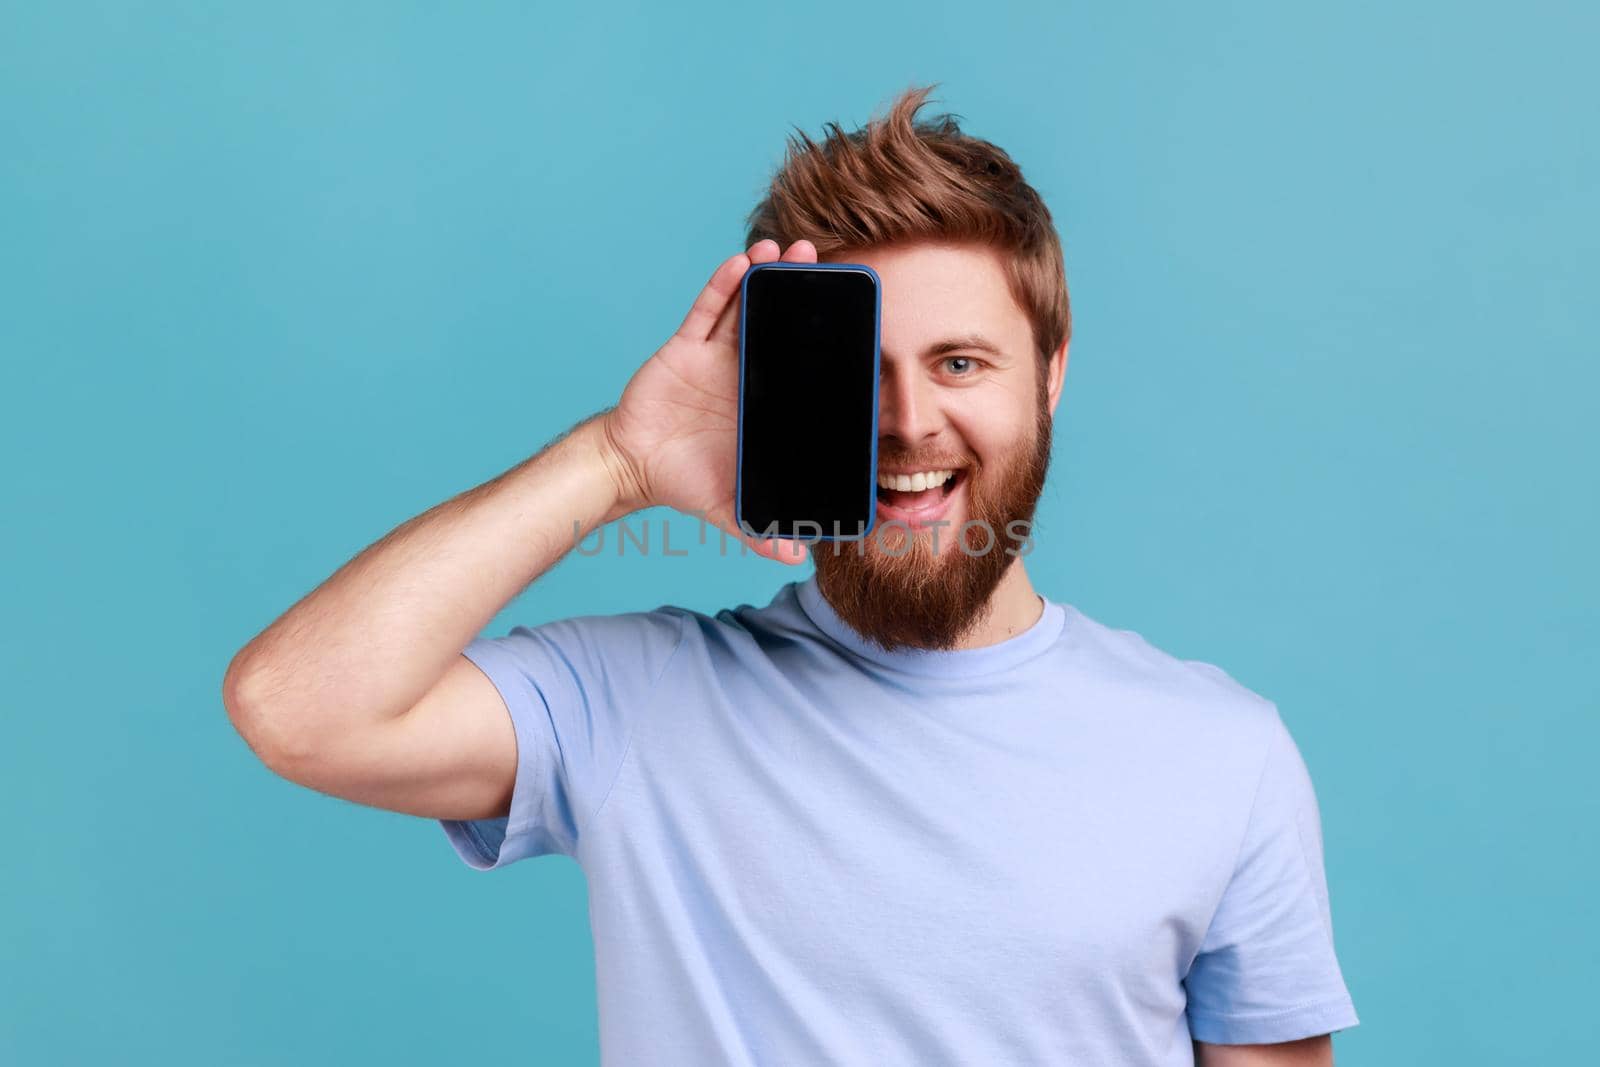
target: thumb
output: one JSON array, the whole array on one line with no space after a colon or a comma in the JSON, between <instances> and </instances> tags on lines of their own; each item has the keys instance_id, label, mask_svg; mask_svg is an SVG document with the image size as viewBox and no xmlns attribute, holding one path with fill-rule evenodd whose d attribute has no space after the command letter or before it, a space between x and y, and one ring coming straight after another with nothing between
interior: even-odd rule
<instances>
[{"instance_id":1,"label":"thumb","mask_svg":"<svg viewBox=\"0 0 1600 1067\"><path fill-rule=\"evenodd\" d=\"M801 539L756 536L741 526L735 517L730 503L713 510L709 515L697 516L736 538L754 553L764 558L789 565L801 565L809 559L809 550L806 542Z\"/></svg>"}]
</instances>

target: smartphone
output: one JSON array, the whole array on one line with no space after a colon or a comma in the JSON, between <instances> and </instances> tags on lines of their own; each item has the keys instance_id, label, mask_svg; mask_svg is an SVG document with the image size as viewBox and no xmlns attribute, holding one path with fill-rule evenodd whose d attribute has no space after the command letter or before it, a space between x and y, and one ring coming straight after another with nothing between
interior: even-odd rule
<instances>
[{"instance_id":1,"label":"smartphone","mask_svg":"<svg viewBox=\"0 0 1600 1067\"><path fill-rule=\"evenodd\" d=\"M742 279L739 328L739 404L735 516L741 528L752 534L810 540L854 540L868 535L875 522L880 353L881 283L874 270L862 264L776 262L752 265Z\"/></svg>"}]
</instances>

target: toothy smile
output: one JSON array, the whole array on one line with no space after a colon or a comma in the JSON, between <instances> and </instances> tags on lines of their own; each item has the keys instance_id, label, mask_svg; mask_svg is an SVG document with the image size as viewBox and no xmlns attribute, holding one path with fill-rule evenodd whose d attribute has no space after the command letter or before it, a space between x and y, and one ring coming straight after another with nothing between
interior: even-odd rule
<instances>
[{"instance_id":1,"label":"toothy smile","mask_svg":"<svg viewBox=\"0 0 1600 1067\"><path fill-rule=\"evenodd\" d=\"M965 468L912 471L880 471L877 480L878 513L885 519L901 521L914 526L936 521L943 517L966 478Z\"/></svg>"},{"instance_id":2,"label":"toothy smile","mask_svg":"<svg viewBox=\"0 0 1600 1067\"><path fill-rule=\"evenodd\" d=\"M942 486L953 478L956 472L952 470L933 470L905 474L879 473L877 481L878 486L883 489L904 492L919 492Z\"/></svg>"}]
</instances>

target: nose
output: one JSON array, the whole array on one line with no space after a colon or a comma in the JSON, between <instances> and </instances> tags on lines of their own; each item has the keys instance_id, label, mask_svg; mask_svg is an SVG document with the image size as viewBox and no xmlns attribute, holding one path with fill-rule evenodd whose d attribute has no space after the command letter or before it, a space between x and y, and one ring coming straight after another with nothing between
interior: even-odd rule
<instances>
[{"instance_id":1,"label":"nose","mask_svg":"<svg viewBox=\"0 0 1600 1067\"><path fill-rule=\"evenodd\" d=\"M936 399L933 395L931 385L919 374L898 372L896 368L885 362L880 386L879 427L880 438L892 438L907 448L912 448L938 434L939 416Z\"/></svg>"}]
</instances>

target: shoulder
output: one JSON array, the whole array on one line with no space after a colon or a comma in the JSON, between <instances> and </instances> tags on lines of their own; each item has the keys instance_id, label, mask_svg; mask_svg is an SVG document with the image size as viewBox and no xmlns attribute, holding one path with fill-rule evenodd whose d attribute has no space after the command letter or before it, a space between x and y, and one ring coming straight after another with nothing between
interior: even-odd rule
<instances>
[{"instance_id":1,"label":"shoulder","mask_svg":"<svg viewBox=\"0 0 1600 1067\"><path fill-rule=\"evenodd\" d=\"M531 626L518 626L512 631L512 635L531 635L558 643L571 642L603 646L658 646L664 643L674 645L680 642L687 628L687 618L694 613L674 605L662 605L653 609L622 612L571 615Z\"/></svg>"},{"instance_id":2,"label":"shoulder","mask_svg":"<svg viewBox=\"0 0 1600 1067\"><path fill-rule=\"evenodd\" d=\"M791 587L786 586L766 605L757 607L746 603L709 612L670 602L647 610L569 615L533 625L517 625L508 639L544 640L560 644L584 645L622 650L658 650L664 646L670 649L689 644L704 646L733 646L764 643L777 635L805 630Z\"/></svg>"},{"instance_id":3,"label":"shoulder","mask_svg":"<svg viewBox=\"0 0 1600 1067\"><path fill-rule=\"evenodd\" d=\"M480 637L469 644L464 653L481 666L497 664L540 679L558 676L658 679L684 642L688 627L685 609L665 605L651 610L570 615L534 624L518 624L502 637Z\"/></svg>"},{"instance_id":4,"label":"shoulder","mask_svg":"<svg viewBox=\"0 0 1600 1067\"><path fill-rule=\"evenodd\" d=\"M1069 639L1063 647L1074 667L1096 691L1112 696L1134 713L1161 720L1161 724L1181 733L1206 733L1214 740L1238 742L1248 739L1263 747L1281 726L1276 703L1242 683L1221 666L1205 660L1185 658L1156 644L1136 630L1107 624L1067 604Z\"/></svg>"},{"instance_id":5,"label":"shoulder","mask_svg":"<svg viewBox=\"0 0 1600 1067\"><path fill-rule=\"evenodd\" d=\"M758 606L746 602L709 612L678 605L663 605L650 614L673 619L683 634L685 643L731 648L757 647L815 631L804 618L792 583L779 588L768 604Z\"/></svg>"},{"instance_id":6,"label":"shoulder","mask_svg":"<svg viewBox=\"0 0 1600 1067\"><path fill-rule=\"evenodd\" d=\"M769 676L773 674L803 673L826 668L837 656L810 621L799 604L794 582L780 587L768 603L760 606L744 603L709 611L678 605L663 605L650 612L626 616L626 627L674 628L675 642L671 673L679 680L711 674L725 679L737 675Z\"/></svg>"}]
</instances>

